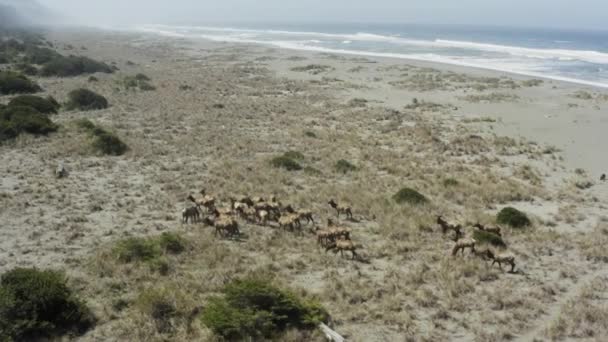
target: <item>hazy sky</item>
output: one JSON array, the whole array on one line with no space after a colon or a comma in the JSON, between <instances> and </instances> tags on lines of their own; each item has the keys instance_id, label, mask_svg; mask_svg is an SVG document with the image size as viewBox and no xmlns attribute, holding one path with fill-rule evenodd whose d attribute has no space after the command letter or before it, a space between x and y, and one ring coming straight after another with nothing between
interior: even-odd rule
<instances>
[{"instance_id":1,"label":"hazy sky","mask_svg":"<svg viewBox=\"0 0 608 342\"><path fill-rule=\"evenodd\" d=\"M114 24L163 23L197 23L197 24L241 21L256 22L309 22L313 21L332 22L389 22L412 23L441 23L483 25L487 24L513 26L533 26L608 29L608 0L394 0L38 0L43 4L69 15L79 18L84 23Z\"/></svg>"}]
</instances>

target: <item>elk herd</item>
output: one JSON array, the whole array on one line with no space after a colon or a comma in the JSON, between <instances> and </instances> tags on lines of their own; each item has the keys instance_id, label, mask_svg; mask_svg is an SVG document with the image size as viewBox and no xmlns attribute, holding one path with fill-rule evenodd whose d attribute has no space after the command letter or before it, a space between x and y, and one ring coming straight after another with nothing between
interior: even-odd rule
<instances>
[{"instance_id":1,"label":"elk herd","mask_svg":"<svg viewBox=\"0 0 608 342\"><path fill-rule=\"evenodd\" d=\"M190 194L187 198L192 204L182 211L182 223L201 223L215 228L215 234L225 238L238 238L242 235L239 226L239 220L252 224L268 227L272 227L298 234L304 234L304 225L313 226L307 230L314 235L319 246L327 251L333 251L344 256L344 252L350 252L353 260L359 256L356 251L358 246L351 240L352 230L328 218L326 227L322 228L317 225L312 211L307 209L297 209L292 205L283 205L275 196L265 197L230 197L224 206L219 206L216 198L210 195L203 189L197 197ZM436 222L444 235L453 231L454 244L451 255L456 256L460 251L464 256L465 250L469 249L471 254L486 260L492 260L492 266L497 263L502 270L503 263L511 266L511 273L515 268L515 257L509 253L497 253L489 248L481 250L476 249L477 241L472 237L465 237L465 233L462 225L448 222L441 216L437 216ZM353 214L350 206L338 203L331 199L327 203L336 213L338 220L342 214L348 219L353 219ZM501 227L488 227L476 222L474 228L500 237L502 233Z\"/></svg>"},{"instance_id":2,"label":"elk herd","mask_svg":"<svg viewBox=\"0 0 608 342\"><path fill-rule=\"evenodd\" d=\"M471 237L465 237L463 231L463 226L460 224L453 224L448 222L441 216L437 216L437 223L441 228L442 232L444 235L449 232L454 232L453 240L455 241L452 251L452 255L456 256L460 250L464 256L465 249L470 249L471 254L486 260L493 260L491 265L498 264L500 269L502 270L502 264L507 264L511 266L510 273L514 272L515 266L515 257L510 253L506 252L500 253L496 253L489 248L485 248L484 250L476 250L477 241ZM500 227L488 227L476 222L473 226L476 229L501 237L502 235Z\"/></svg>"},{"instance_id":3,"label":"elk herd","mask_svg":"<svg viewBox=\"0 0 608 342\"><path fill-rule=\"evenodd\" d=\"M210 195L203 188L198 197L190 195L186 198L193 204L182 210L182 223L202 223L209 226L215 227L215 234L225 238L239 238L241 235L238 218L250 224L277 228L286 231L303 234L305 225L314 225L308 230L315 235L318 244L327 251L340 252L343 257L345 251L351 253L353 259L358 256L356 252L356 246L351 240L351 228L337 225L331 219L327 219L327 227L323 229L317 226L312 211L305 209L295 209L293 205L284 205L273 196L267 198L243 196L237 198L229 197L229 206L219 206L216 198ZM342 214L348 219L353 219L352 210L350 206L338 204L332 198L327 204L335 210L338 217Z\"/></svg>"}]
</instances>

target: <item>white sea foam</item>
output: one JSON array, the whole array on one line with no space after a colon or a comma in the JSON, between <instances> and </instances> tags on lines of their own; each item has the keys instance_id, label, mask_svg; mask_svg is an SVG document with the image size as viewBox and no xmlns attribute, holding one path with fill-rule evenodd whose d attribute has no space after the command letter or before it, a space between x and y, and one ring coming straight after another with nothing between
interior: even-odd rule
<instances>
[{"instance_id":1,"label":"white sea foam","mask_svg":"<svg viewBox=\"0 0 608 342\"><path fill-rule=\"evenodd\" d=\"M608 83L599 82L568 77L553 73L551 69L538 63L533 63L529 59L550 60L559 62L578 61L601 64L608 64L608 54L595 51L591 51L556 49L539 49L449 40L417 40L366 33L344 34L271 30L255 30L230 28L175 26L154 25L137 28L142 31L160 34L165 36L201 38L215 41L272 45L281 48L374 57L381 57L427 61L493 70L535 77L551 79L600 87L608 88ZM355 41L368 41L433 48L453 48L486 52L499 53L504 56L500 58L490 58L456 55L432 53L400 53L365 51L323 47L316 45L322 43L323 39L331 39L343 44L349 44Z\"/></svg>"}]
</instances>

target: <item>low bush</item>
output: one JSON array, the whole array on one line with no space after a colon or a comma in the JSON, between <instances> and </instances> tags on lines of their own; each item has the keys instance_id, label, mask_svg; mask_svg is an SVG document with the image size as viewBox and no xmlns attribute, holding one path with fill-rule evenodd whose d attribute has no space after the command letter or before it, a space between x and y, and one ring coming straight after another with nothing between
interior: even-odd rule
<instances>
[{"instance_id":1,"label":"low bush","mask_svg":"<svg viewBox=\"0 0 608 342\"><path fill-rule=\"evenodd\" d=\"M97 82L100 80L98 78L94 76L90 76L88 79L89 84L90 83Z\"/></svg>"},{"instance_id":2,"label":"low bush","mask_svg":"<svg viewBox=\"0 0 608 342\"><path fill-rule=\"evenodd\" d=\"M94 319L90 311L83 302L72 291L67 285L67 279L61 272L40 270L30 268L16 268L3 274L0 279L0 341L22 341L45 340L67 334L82 334L94 324Z\"/></svg>"},{"instance_id":3,"label":"low bush","mask_svg":"<svg viewBox=\"0 0 608 342\"><path fill-rule=\"evenodd\" d=\"M135 303L139 311L151 317L155 322L157 331L161 333L166 333L172 330L171 320L179 314L174 298L174 291L170 291L166 289L150 288L140 293Z\"/></svg>"},{"instance_id":4,"label":"low bush","mask_svg":"<svg viewBox=\"0 0 608 342\"><path fill-rule=\"evenodd\" d=\"M108 107L108 102L106 98L94 92L84 88L80 88L72 91L68 94L69 100L67 106L68 109L89 110L104 109Z\"/></svg>"},{"instance_id":5,"label":"low bush","mask_svg":"<svg viewBox=\"0 0 608 342\"><path fill-rule=\"evenodd\" d=\"M128 147L119 137L112 133L101 129L97 129L99 130L94 130L94 139L92 145L94 149L104 154L109 155L119 156L125 153L128 149Z\"/></svg>"},{"instance_id":6,"label":"low bush","mask_svg":"<svg viewBox=\"0 0 608 342\"><path fill-rule=\"evenodd\" d=\"M165 232L160 236L159 240L159 244L162 250L168 253L177 254L183 252L186 248L186 242L183 237L175 233Z\"/></svg>"},{"instance_id":7,"label":"low bush","mask_svg":"<svg viewBox=\"0 0 608 342\"><path fill-rule=\"evenodd\" d=\"M313 138L317 138L317 137L316 133L315 133L311 131L305 131L304 134L306 137Z\"/></svg>"},{"instance_id":8,"label":"low bush","mask_svg":"<svg viewBox=\"0 0 608 342\"><path fill-rule=\"evenodd\" d=\"M510 207L506 207L500 211L497 215L497 223L508 225L514 228L521 228L526 227L531 225L531 221L526 214L514 208Z\"/></svg>"},{"instance_id":9,"label":"low bush","mask_svg":"<svg viewBox=\"0 0 608 342\"><path fill-rule=\"evenodd\" d=\"M137 88L143 91L151 91L157 89L149 83L150 79L149 77L140 73L134 76L129 76L125 78L123 82L124 86L128 89Z\"/></svg>"},{"instance_id":10,"label":"low bush","mask_svg":"<svg viewBox=\"0 0 608 342\"><path fill-rule=\"evenodd\" d=\"M29 94L38 92L42 90L36 83L28 79L27 77L17 73L5 71L0 71L0 95L23 94Z\"/></svg>"},{"instance_id":11,"label":"low bush","mask_svg":"<svg viewBox=\"0 0 608 342\"><path fill-rule=\"evenodd\" d=\"M39 112L45 114L56 114L60 106L58 102L52 97L43 98L38 96L30 95L21 95L14 98L8 103L9 107L12 106L19 106L30 107L35 109Z\"/></svg>"},{"instance_id":12,"label":"low bush","mask_svg":"<svg viewBox=\"0 0 608 342\"><path fill-rule=\"evenodd\" d=\"M498 247L506 247L506 245L501 236L497 235L493 233L480 230L476 229L473 234L473 238L478 242L482 244L484 244L483 243L492 245Z\"/></svg>"},{"instance_id":13,"label":"low bush","mask_svg":"<svg viewBox=\"0 0 608 342\"><path fill-rule=\"evenodd\" d=\"M87 119L81 119L74 122L76 126L88 132L92 137L92 142L91 144L94 150L103 154L118 156L123 154L128 150L128 146L117 136L113 133L109 132L102 128L95 125L94 123Z\"/></svg>"},{"instance_id":14,"label":"low bush","mask_svg":"<svg viewBox=\"0 0 608 342\"><path fill-rule=\"evenodd\" d=\"M449 179L445 179L443 182L444 187L451 187L458 186L460 184L457 179L452 178L448 178Z\"/></svg>"},{"instance_id":15,"label":"low bush","mask_svg":"<svg viewBox=\"0 0 608 342\"><path fill-rule=\"evenodd\" d=\"M162 253L161 249L157 242L151 239L133 237L121 241L113 248L113 253L118 260L123 263L142 262L150 261L159 257Z\"/></svg>"},{"instance_id":16,"label":"low bush","mask_svg":"<svg viewBox=\"0 0 608 342\"><path fill-rule=\"evenodd\" d=\"M289 171L294 171L301 170L302 166L295 160L284 155L283 156L279 156L272 159L271 162L272 166L276 168L282 168Z\"/></svg>"},{"instance_id":17,"label":"low bush","mask_svg":"<svg viewBox=\"0 0 608 342\"><path fill-rule=\"evenodd\" d=\"M24 63L20 63L14 66L20 72L25 75L30 76L34 76L38 74L38 69L32 65L30 64Z\"/></svg>"},{"instance_id":18,"label":"low bush","mask_svg":"<svg viewBox=\"0 0 608 342\"><path fill-rule=\"evenodd\" d=\"M328 314L316 301L300 298L291 292L279 288L273 285L267 280L250 277L242 280L237 280L228 284L222 289L223 297L213 298L203 311L202 318L203 323L217 335L228 340L257 340L277 337L288 329L314 329L321 322L327 320Z\"/></svg>"},{"instance_id":19,"label":"low bush","mask_svg":"<svg viewBox=\"0 0 608 342\"><path fill-rule=\"evenodd\" d=\"M142 238L144 237L134 237L119 241L114 247L112 251L117 260L124 263L143 262L152 262L159 261L163 253L175 254L179 254L186 250L187 246L187 241L178 234L165 232L161 236Z\"/></svg>"},{"instance_id":20,"label":"low bush","mask_svg":"<svg viewBox=\"0 0 608 342\"><path fill-rule=\"evenodd\" d=\"M27 48L25 53L26 55L24 60L29 63L34 64L41 65L49 62L57 58L63 58L63 56L54 50L48 48L44 48L32 46Z\"/></svg>"},{"instance_id":21,"label":"low bush","mask_svg":"<svg viewBox=\"0 0 608 342\"><path fill-rule=\"evenodd\" d=\"M87 57L77 56L71 56L67 57L61 56L57 56L43 65L39 73L43 76L47 76L68 77L99 72L107 73L111 73L114 71L111 67L104 63L93 60Z\"/></svg>"},{"instance_id":22,"label":"low bush","mask_svg":"<svg viewBox=\"0 0 608 342\"><path fill-rule=\"evenodd\" d=\"M405 203L413 205L423 204L428 202L428 199L417 191L413 189L405 187L398 191L393 197L393 198L397 203L401 204Z\"/></svg>"},{"instance_id":23,"label":"low bush","mask_svg":"<svg viewBox=\"0 0 608 342\"><path fill-rule=\"evenodd\" d=\"M356 171L357 167L349 162L345 160L341 160L337 161L335 165L335 168L337 172L345 174L352 171Z\"/></svg>"},{"instance_id":24,"label":"low bush","mask_svg":"<svg viewBox=\"0 0 608 342\"><path fill-rule=\"evenodd\" d=\"M0 141L11 139L13 139L23 132L38 135L46 135L57 130L58 126L53 123L48 117L48 116L39 112L34 108L22 106L8 106L0 111Z\"/></svg>"}]
</instances>

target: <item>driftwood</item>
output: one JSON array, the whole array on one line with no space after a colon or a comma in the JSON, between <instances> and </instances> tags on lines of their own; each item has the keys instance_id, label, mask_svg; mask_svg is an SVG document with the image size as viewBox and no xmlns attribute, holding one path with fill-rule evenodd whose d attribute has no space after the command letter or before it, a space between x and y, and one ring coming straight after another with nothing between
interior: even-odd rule
<instances>
[{"instance_id":1,"label":"driftwood","mask_svg":"<svg viewBox=\"0 0 608 342\"><path fill-rule=\"evenodd\" d=\"M338 342L342 342L346 341L343 337L333 330L323 323L320 323L319 326L320 330L324 333L328 340L329 341Z\"/></svg>"}]
</instances>

